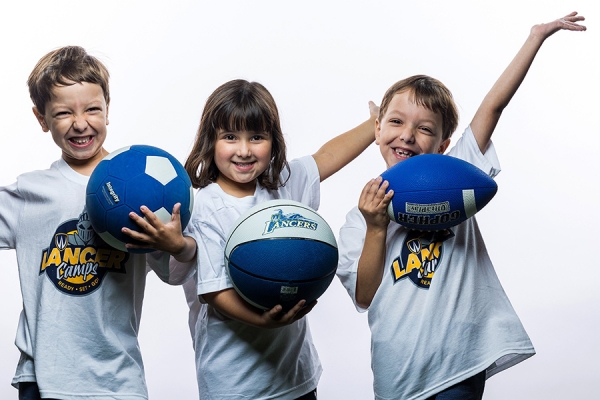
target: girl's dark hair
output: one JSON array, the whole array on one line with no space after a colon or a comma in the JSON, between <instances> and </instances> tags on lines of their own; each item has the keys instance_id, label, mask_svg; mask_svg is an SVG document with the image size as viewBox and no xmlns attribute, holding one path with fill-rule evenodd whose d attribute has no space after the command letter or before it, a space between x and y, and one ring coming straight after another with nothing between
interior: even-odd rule
<instances>
[{"instance_id":1,"label":"girl's dark hair","mask_svg":"<svg viewBox=\"0 0 600 400\"><path fill-rule=\"evenodd\" d=\"M286 149L278 112L274 99L265 87L259 83L239 79L227 82L216 89L209 97L204 108L193 147L185 163L185 168L192 182L193 188L201 188L205 187L217 179L219 172L214 161L215 146L217 139L217 133L222 130L230 132L242 131L259 132L267 132L271 135L272 141L271 161L267 170L258 177L258 181L261 186L269 190L276 190L284 184L280 177L283 168L290 169L286 159Z\"/></svg>"}]
</instances>

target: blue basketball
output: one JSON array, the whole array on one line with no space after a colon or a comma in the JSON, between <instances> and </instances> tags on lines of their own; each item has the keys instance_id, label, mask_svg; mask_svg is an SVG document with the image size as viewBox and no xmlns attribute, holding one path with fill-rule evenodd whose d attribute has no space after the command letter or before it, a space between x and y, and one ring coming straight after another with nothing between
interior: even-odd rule
<instances>
[{"instance_id":1,"label":"blue basketball","mask_svg":"<svg viewBox=\"0 0 600 400\"><path fill-rule=\"evenodd\" d=\"M181 203L181 218L182 230L190 220L193 204L193 189L189 178L184 168L175 157L162 149L145 145L133 145L116 150L105 157L97 166L91 175L86 190L86 207L91 222L94 229L106 243L117 249L134 253L144 253L152 250L146 249L127 249L124 243L135 243L132 239L120 231L124 226L134 230L141 229L129 218L129 213L133 211L140 215L140 206L145 205L164 223L170 222L173 206L177 203Z\"/></svg>"},{"instance_id":2,"label":"blue basketball","mask_svg":"<svg viewBox=\"0 0 600 400\"><path fill-rule=\"evenodd\" d=\"M461 223L477 213L493 198L497 191L497 184L490 176L475 166L463 160L451 156L438 154L424 154L409 158L391 167L380 175L389 182L389 190L394 190L394 195L388 207L388 214L392 220L408 228L429 231L446 229Z\"/></svg>"},{"instance_id":3,"label":"blue basketball","mask_svg":"<svg viewBox=\"0 0 600 400\"><path fill-rule=\"evenodd\" d=\"M248 302L258 308L268 310L280 303L286 311L303 299L309 304L323 294L335 276L338 260L337 244L332 230L323 218L309 207L291 200L271 200L253 207L240 217L232 229L226 241L225 254L226 268L236 291Z\"/></svg>"}]
</instances>

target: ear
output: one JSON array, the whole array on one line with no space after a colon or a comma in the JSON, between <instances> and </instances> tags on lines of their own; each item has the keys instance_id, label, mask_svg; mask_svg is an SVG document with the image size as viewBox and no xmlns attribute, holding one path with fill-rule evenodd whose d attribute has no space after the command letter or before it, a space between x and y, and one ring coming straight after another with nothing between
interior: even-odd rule
<instances>
[{"instance_id":1,"label":"ear","mask_svg":"<svg viewBox=\"0 0 600 400\"><path fill-rule=\"evenodd\" d=\"M381 129L379 119L378 117L375 121L375 142L378 146L380 143L380 131Z\"/></svg>"},{"instance_id":2,"label":"ear","mask_svg":"<svg viewBox=\"0 0 600 400\"><path fill-rule=\"evenodd\" d=\"M439 148L438 151L439 154L444 154L446 150L450 144L451 140L452 139L448 138L441 143Z\"/></svg>"},{"instance_id":3,"label":"ear","mask_svg":"<svg viewBox=\"0 0 600 400\"><path fill-rule=\"evenodd\" d=\"M48 132L50 130L49 129L45 121L44 115L39 112L35 106L31 108L33 109L32 110L41 127L44 132Z\"/></svg>"},{"instance_id":4,"label":"ear","mask_svg":"<svg viewBox=\"0 0 600 400\"><path fill-rule=\"evenodd\" d=\"M106 125L109 125L109 118L108 120L109 113L109 106L107 103L106 107L106 111L105 115L106 121Z\"/></svg>"}]
</instances>

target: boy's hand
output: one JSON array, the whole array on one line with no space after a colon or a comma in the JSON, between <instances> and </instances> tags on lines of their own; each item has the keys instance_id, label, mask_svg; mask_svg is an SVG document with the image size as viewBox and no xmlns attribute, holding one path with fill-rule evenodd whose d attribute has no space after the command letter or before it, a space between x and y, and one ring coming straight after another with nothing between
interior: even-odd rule
<instances>
[{"instance_id":1,"label":"boy's hand","mask_svg":"<svg viewBox=\"0 0 600 400\"><path fill-rule=\"evenodd\" d=\"M145 206L141 206L140 210L144 217L142 217L132 211L128 216L142 229L139 231L134 231L124 227L121 231L142 244L138 244L126 243L127 248L151 248L157 250L164 251L174 255L182 253L185 249L186 243L182 233L180 214L180 208L181 204L177 203L173 208L171 219L166 225L150 210Z\"/></svg>"},{"instance_id":2,"label":"boy's hand","mask_svg":"<svg viewBox=\"0 0 600 400\"><path fill-rule=\"evenodd\" d=\"M279 328L290 324L302 318L312 310L317 303L316 299L310 305L305 305L305 300L301 300L291 309L287 313L282 313L282 305L277 305L270 310L264 312L261 317L263 321L262 327L270 329L273 328Z\"/></svg>"},{"instance_id":3,"label":"boy's hand","mask_svg":"<svg viewBox=\"0 0 600 400\"><path fill-rule=\"evenodd\" d=\"M583 16L578 16L576 12L572 12L564 17L553 21L548 23L544 23L533 26L531 30L531 35L540 37L544 39L550 36L556 32L560 30L580 31L584 31L587 29L585 26L577 24L577 22L586 20Z\"/></svg>"},{"instance_id":4,"label":"boy's hand","mask_svg":"<svg viewBox=\"0 0 600 400\"><path fill-rule=\"evenodd\" d=\"M368 228L372 228L387 229L390 219L387 213L387 208L393 196L393 190L391 190L386 194L389 183L383 180L380 175L379 177L372 179L366 184L361 193L359 200L358 208L365 219Z\"/></svg>"}]
</instances>

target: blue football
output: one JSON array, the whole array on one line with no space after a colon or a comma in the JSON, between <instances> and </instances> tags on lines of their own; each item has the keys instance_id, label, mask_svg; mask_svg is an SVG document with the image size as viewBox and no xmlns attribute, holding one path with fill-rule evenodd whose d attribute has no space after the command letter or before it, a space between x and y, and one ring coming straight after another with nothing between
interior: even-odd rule
<instances>
[{"instance_id":1,"label":"blue football","mask_svg":"<svg viewBox=\"0 0 600 400\"><path fill-rule=\"evenodd\" d=\"M170 222L172 209L176 203L181 203L181 218L182 230L190 220L193 204L193 189L186 171L176 158L162 149L145 145L133 145L116 150L105 157L97 166L91 175L86 190L86 208L93 228L106 243L119 250L141 253L152 251L147 249L127 249L124 243L134 243L132 239L120 231L124 226L134 230L140 229L129 217L129 213L133 211L140 215L140 206L145 205L164 223Z\"/></svg>"},{"instance_id":2,"label":"blue football","mask_svg":"<svg viewBox=\"0 0 600 400\"><path fill-rule=\"evenodd\" d=\"M388 214L392 220L408 228L429 231L447 229L463 222L477 213L493 198L497 191L497 184L491 177L475 166L463 160L450 156L438 154L424 154L407 159L393 166L380 175L389 182L389 188L395 192L388 208Z\"/></svg>"}]
</instances>

